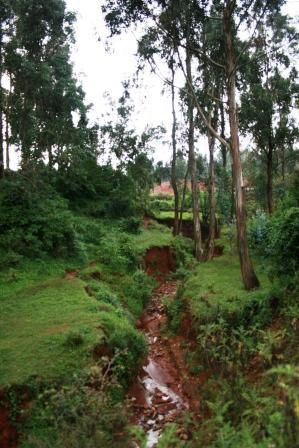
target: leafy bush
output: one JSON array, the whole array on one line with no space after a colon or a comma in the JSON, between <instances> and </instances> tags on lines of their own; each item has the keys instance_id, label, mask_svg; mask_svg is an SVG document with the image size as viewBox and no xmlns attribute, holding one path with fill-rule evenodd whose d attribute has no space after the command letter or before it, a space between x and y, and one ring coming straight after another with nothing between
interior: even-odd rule
<instances>
[{"instance_id":1,"label":"leafy bush","mask_svg":"<svg viewBox=\"0 0 299 448\"><path fill-rule=\"evenodd\" d=\"M161 199L157 199L155 196L150 202L150 207L155 210L166 211L170 211L174 209L174 203L173 199L169 200L165 199L166 198Z\"/></svg>"},{"instance_id":2,"label":"leafy bush","mask_svg":"<svg viewBox=\"0 0 299 448\"><path fill-rule=\"evenodd\" d=\"M270 239L269 250L271 259L275 267L275 271L280 275L287 274L292 275L299 269L299 259L298 255L299 251L299 207L293 207L283 212L274 216L271 221Z\"/></svg>"},{"instance_id":3,"label":"leafy bush","mask_svg":"<svg viewBox=\"0 0 299 448\"><path fill-rule=\"evenodd\" d=\"M258 254L268 259L272 265L272 275L282 276L286 275L292 277L299 268L299 207L293 207L286 210L280 210L270 218L263 215L259 216L250 227L250 241L252 246Z\"/></svg>"},{"instance_id":4,"label":"leafy bush","mask_svg":"<svg viewBox=\"0 0 299 448\"><path fill-rule=\"evenodd\" d=\"M64 386L50 385L40 394L28 412L25 429L21 443L22 448L96 448L100 446L107 447L122 447L124 443L129 445L129 434L127 428L127 421L124 410L120 403L115 401L112 397L111 391L119 387L116 378L115 372L117 356L109 361L104 358L88 370L71 379L71 383Z\"/></svg>"},{"instance_id":5,"label":"leafy bush","mask_svg":"<svg viewBox=\"0 0 299 448\"><path fill-rule=\"evenodd\" d=\"M175 277L183 277L193 268L195 264L195 260L193 254L193 244L191 240L180 235L175 237L172 243L172 247L173 247L175 251L176 263L176 270Z\"/></svg>"},{"instance_id":6,"label":"leafy bush","mask_svg":"<svg viewBox=\"0 0 299 448\"><path fill-rule=\"evenodd\" d=\"M68 208L66 201L59 196L49 185L45 185L40 179L28 179L20 174L16 174L11 178L5 179L2 183L0 197L0 246L3 251L9 254L6 258L2 259L2 264L6 261L15 264L20 254L30 257L41 256L45 254L56 255L69 255L75 252L75 235L72 215Z\"/></svg>"},{"instance_id":7,"label":"leafy bush","mask_svg":"<svg viewBox=\"0 0 299 448\"><path fill-rule=\"evenodd\" d=\"M123 386L127 386L134 377L136 373L136 366L138 366L146 351L146 342L144 336L136 330L131 322L116 313L103 311L99 313L100 320L106 337L106 342L113 352L120 351L121 355L117 358L116 365L116 376Z\"/></svg>"},{"instance_id":8,"label":"leafy bush","mask_svg":"<svg viewBox=\"0 0 299 448\"><path fill-rule=\"evenodd\" d=\"M274 381L261 383L257 386L248 383L246 378L236 373L225 379L213 378L209 380L202 392L202 400L203 406L208 412L210 417L204 421L200 429L194 436L198 446L206 446L217 448L254 447L263 448L274 446L278 448L298 446L298 417L292 415L283 399L279 399L273 393L273 389L277 393L278 382Z\"/></svg>"},{"instance_id":9,"label":"leafy bush","mask_svg":"<svg viewBox=\"0 0 299 448\"><path fill-rule=\"evenodd\" d=\"M132 270L137 267L139 262L139 258L134 246L131 238L126 234L122 233L118 230L117 232L112 230L105 238L101 243L100 249L98 253L98 257L101 262L110 267L112 271L119 272L124 272Z\"/></svg>"},{"instance_id":10,"label":"leafy bush","mask_svg":"<svg viewBox=\"0 0 299 448\"><path fill-rule=\"evenodd\" d=\"M126 306L134 317L138 318L141 314L148 301L149 298L155 285L155 281L150 277L142 270L136 270L127 282L123 286L123 290L125 297Z\"/></svg>"},{"instance_id":11,"label":"leafy bush","mask_svg":"<svg viewBox=\"0 0 299 448\"><path fill-rule=\"evenodd\" d=\"M139 234L141 231L141 219L137 217L132 216L122 220L121 225L122 230L129 233L134 234Z\"/></svg>"},{"instance_id":12,"label":"leafy bush","mask_svg":"<svg viewBox=\"0 0 299 448\"><path fill-rule=\"evenodd\" d=\"M200 326L197 333L198 348L202 357L202 360L207 368L218 369L224 373L228 373L233 372L237 369L244 368L247 364L251 355L254 353L256 340L255 334L256 328L246 329L241 326L233 328L221 318L218 321Z\"/></svg>"},{"instance_id":13,"label":"leafy bush","mask_svg":"<svg viewBox=\"0 0 299 448\"><path fill-rule=\"evenodd\" d=\"M178 292L175 297L171 300L164 300L164 304L166 307L166 312L169 320L168 321L168 325L171 331L175 332L174 333L178 331L181 322L181 318L182 312L184 308L184 303L180 294Z\"/></svg>"}]
</instances>

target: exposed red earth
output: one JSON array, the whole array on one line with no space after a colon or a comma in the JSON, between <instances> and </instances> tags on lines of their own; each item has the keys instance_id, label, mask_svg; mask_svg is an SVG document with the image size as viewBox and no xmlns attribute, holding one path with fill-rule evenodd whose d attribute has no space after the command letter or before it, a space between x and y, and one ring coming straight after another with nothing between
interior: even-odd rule
<instances>
[{"instance_id":1,"label":"exposed red earth","mask_svg":"<svg viewBox=\"0 0 299 448\"><path fill-rule=\"evenodd\" d=\"M145 256L144 260L145 270L148 275L153 277L160 282L164 281L170 272L172 272L175 270L176 262L175 254L174 250L167 246L165 247L153 247L147 250Z\"/></svg>"},{"instance_id":2,"label":"exposed red earth","mask_svg":"<svg viewBox=\"0 0 299 448\"><path fill-rule=\"evenodd\" d=\"M10 415L9 403L5 395L5 393L0 391L0 404L1 402L0 409L0 448L17 448L17 432L15 428L11 422Z\"/></svg>"},{"instance_id":3,"label":"exposed red earth","mask_svg":"<svg viewBox=\"0 0 299 448\"><path fill-rule=\"evenodd\" d=\"M194 376L189 373L185 359L185 351L190 343L185 335L171 336L164 334L167 320L166 308L163 302L163 298L173 299L177 291L177 281L165 281L165 276L174 269L174 257L169 248L152 248L146 255L146 269L149 275L153 275L161 282L159 287L155 290L149 305L141 318L137 323L137 327L146 333L149 344L149 351L137 378L130 390L128 395L130 406L133 411L134 421L144 429L147 435L147 448L155 447L163 428L167 423L177 421L184 411L192 411L196 418L201 419L200 410L200 402L198 398L200 385L206 380L207 375ZM191 435L183 430L179 430L179 437L184 440L188 440Z\"/></svg>"}]
</instances>

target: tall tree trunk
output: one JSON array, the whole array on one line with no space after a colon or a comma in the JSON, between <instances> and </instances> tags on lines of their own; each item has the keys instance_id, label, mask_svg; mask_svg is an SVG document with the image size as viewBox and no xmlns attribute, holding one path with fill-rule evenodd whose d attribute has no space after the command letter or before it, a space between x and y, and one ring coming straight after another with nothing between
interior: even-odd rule
<instances>
[{"instance_id":1,"label":"tall tree trunk","mask_svg":"<svg viewBox=\"0 0 299 448\"><path fill-rule=\"evenodd\" d=\"M209 201L209 231L208 238L206 246L206 251L205 258L207 261L212 259L214 254L215 241L216 225L216 208L215 185L214 157L215 137L211 135L210 131L208 129L208 135L209 157L209 183L208 187Z\"/></svg>"},{"instance_id":2,"label":"tall tree trunk","mask_svg":"<svg viewBox=\"0 0 299 448\"><path fill-rule=\"evenodd\" d=\"M12 87L12 77L10 74L9 81L10 85L9 90L9 94L7 95L6 106L5 114L6 118L5 138L6 144L6 169L10 171L10 152L9 135L10 131L9 124L10 118L9 120L10 114L11 103Z\"/></svg>"},{"instance_id":3,"label":"tall tree trunk","mask_svg":"<svg viewBox=\"0 0 299 448\"><path fill-rule=\"evenodd\" d=\"M202 246L201 230L200 226L199 213L198 190L196 174L196 164L194 146L194 122L193 93L190 87L192 84L191 55L189 47L189 38L187 38L186 61L186 67L187 77L189 81L187 85L188 96L187 100L188 104L188 121L189 125L188 134L189 163L189 168L191 179L192 203L194 233L195 255L196 259L200 261L202 258L203 253Z\"/></svg>"},{"instance_id":4,"label":"tall tree trunk","mask_svg":"<svg viewBox=\"0 0 299 448\"><path fill-rule=\"evenodd\" d=\"M174 221L173 234L174 236L178 235L179 231L179 196L177 183L176 172L177 145L176 138L176 132L177 126L175 106L175 93L174 82L175 78L174 61L172 56L171 65L171 69L172 77L171 86L172 108L172 116L173 120L172 127L172 148L173 150L171 166L171 183L174 193Z\"/></svg>"},{"instance_id":5,"label":"tall tree trunk","mask_svg":"<svg viewBox=\"0 0 299 448\"><path fill-rule=\"evenodd\" d=\"M227 73L227 90L229 113L229 119L231 139L231 150L233 166L233 179L236 201L237 240L242 276L245 289L249 290L259 286L259 282L253 268L249 253L246 230L246 213L245 198L243 188L243 181L239 142L239 133L238 114L236 104L236 68L235 51L232 32L232 16L236 2L231 0L226 0L223 16L223 20L226 45L226 57L227 63L226 67Z\"/></svg>"},{"instance_id":6,"label":"tall tree trunk","mask_svg":"<svg viewBox=\"0 0 299 448\"><path fill-rule=\"evenodd\" d=\"M2 83L3 67L3 55L2 57L3 49L3 38L2 27L1 29L2 24L0 22L0 177L1 179L4 175L4 151L3 130L3 110L4 106L3 95Z\"/></svg>"},{"instance_id":7,"label":"tall tree trunk","mask_svg":"<svg viewBox=\"0 0 299 448\"><path fill-rule=\"evenodd\" d=\"M179 226L179 235L182 231L183 213L184 212L185 200L187 188L187 184L189 171L189 166L187 166L186 172L185 174L183 187L181 205L180 209Z\"/></svg>"},{"instance_id":8,"label":"tall tree trunk","mask_svg":"<svg viewBox=\"0 0 299 448\"><path fill-rule=\"evenodd\" d=\"M269 214L272 214L273 210L273 148L274 150L273 145L272 135L270 135L269 138L267 156L267 205Z\"/></svg>"},{"instance_id":9,"label":"tall tree trunk","mask_svg":"<svg viewBox=\"0 0 299 448\"><path fill-rule=\"evenodd\" d=\"M232 177L231 180L231 192L230 190L231 200L230 214L231 222L233 222L234 221L236 213L235 212L236 206L235 201L236 203L236 198L235 193L233 175L233 163L231 166Z\"/></svg>"},{"instance_id":10,"label":"tall tree trunk","mask_svg":"<svg viewBox=\"0 0 299 448\"><path fill-rule=\"evenodd\" d=\"M6 169L9 170L10 170L10 159L9 142L9 126L8 113L6 113L6 128L5 132L6 148Z\"/></svg>"},{"instance_id":11,"label":"tall tree trunk","mask_svg":"<svg viewBox=\"0 0 299 448\"><path fill-rule=\"evenodd\" d=\"M220 114L221 134L220 134L224 141L225 139L225 123L224 106L222 100L220 103L219 102ZM222 143L221 148L222 162L223 168L226 168L227 162L227 149L225 145L223 144ZM223 96L222 94L222 99L223 101Z\"/></svg>"}]
</instances>

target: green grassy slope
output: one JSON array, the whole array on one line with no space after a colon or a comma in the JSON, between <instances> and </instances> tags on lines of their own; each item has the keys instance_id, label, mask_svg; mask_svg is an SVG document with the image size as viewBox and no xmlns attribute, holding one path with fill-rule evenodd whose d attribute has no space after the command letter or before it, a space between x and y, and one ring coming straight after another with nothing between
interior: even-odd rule
<instances>
[{"instance_id":1,"label":"green grassy slope","mask_svg":"<svg viewBox=\"0 0 299 448\"><path fill-rule=\"evenodd\" d=\"M153 285L137 267L139 259L148 247L168 245L173 239L170 231L160 226L142 230L137 236L118 231L117 225L112 223L110 232L96 239L92 253L105 261L100 263L87 261L83 267L80 260L47 259L41 260L24 260L20 266L0 273L0 387L12 384L25 384L32 375L43 381L63 380L89 364L92 360L91 353L94 346L101 343L109 344L111 351L117 348L123 350L128 345L134 352L131 359L136 362L138 357L144 350L144 343L139 337L134 327L134 320L140 316ZM71 267L77 266L77 278L66 278L65 272ZM94 231L94 223L85 219L84 225L89 224Z\"/></svg>"},{"instance_id":2,"label":"green grassy slope","mask_svg":"<svg viewBox=\"0 0 299 448\"><path fill-rule=\"evenodd\" d=\"M220 315L231 322L238 316L242 319L250 318L246 314L253 302L262 306L264 302L269 298L270 283L267 277L258 268L258 275L261 282L261 286L258 290L245 291L242 281L238 256L226 254L218 258L215 258L211 261L198 265L190 275L185 285L184 296L188 302L192 315L196 321L205 322L214 320Z\"/></svg>"},{"instance_id":3,"label":"green grassy slope","mask_svg":"<svg viewBox=\"0 0 299 448\"><path fill-rule=\"evenodd\" d=\"M97 313L97 301L92 297L88 297L84 289L84 282L78 279L52 278L45 282L41 282L23 289L1 300L0 333L0 356L1 360L0 375L0 386L12 383L24 383L31 375L36 375L42 379L51 379L60 378L68 375L85 364L89 351L95 343L103 339L103 334L99 328L99 317ZM72 334L80 334L83 342L73 347L68 342Z\"/></svg>"}]
</instances>

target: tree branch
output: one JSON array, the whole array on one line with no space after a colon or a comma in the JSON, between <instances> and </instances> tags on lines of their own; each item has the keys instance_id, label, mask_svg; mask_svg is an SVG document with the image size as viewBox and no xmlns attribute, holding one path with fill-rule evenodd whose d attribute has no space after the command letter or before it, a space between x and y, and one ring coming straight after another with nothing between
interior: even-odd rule
<instances>
[{"instance_id":1,"label":"tree branch","mask_svg":"<svg viewBox=\"0 0 299 448\"><path fill-rule=\"evenodd\" d=\"M177 51L180 66L182 70L185 77L186 81L190 88L195 105L199 115L210 132L221 144L226 146L230 150L230 146L228 142L220 136L210 123L203 110L200 105L195 92L194 89L192 81L189 79L187 75L178 50Z\"/></svg>"}]
</instances>

